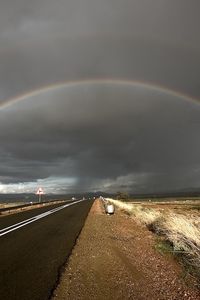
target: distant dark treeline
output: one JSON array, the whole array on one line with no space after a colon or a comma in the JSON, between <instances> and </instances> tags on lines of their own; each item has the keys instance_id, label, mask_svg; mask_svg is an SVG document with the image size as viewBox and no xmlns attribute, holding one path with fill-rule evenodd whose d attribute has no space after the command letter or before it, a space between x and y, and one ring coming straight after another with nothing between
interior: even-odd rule
<instances>
[{"instance_id":1,"label":"distant dark treeline","mask_svg":"<svg viewBox=\"0 0 200 300\"><path fill-rule=\"evenodd\" d=\"M31 202L38 202L38 195L32 194L0 194L0 203L5 203L20 202L24 203ZM52 195L54 194L48 195L42 195L42 201L60 200L63 199L71 199L65 195Z\"/></svg>"},{"instance_id":2,"label":"distant dark treeline","mask_svg":"<svg viewBox=\"0 0 200 300\"><path fill-rule=\"evenodd\" d=\"M77 199L82 199L83 197L88 198L98 197L101 196L105 197L116 198L118 194L114 193L107 193L99 191L97 192L80 193L60 194L50 194L42 195L42 201L60 200L65 199L65 200L70 199L74 197ZM128 195L128 199L132 199L137 198L137 199L160 198L177 198L186 197L190 198L192 197L197 198L195 197L200 197L200 192L198 191L187 191L182 192L174 192L166 193L144 194L130 194ZM38 195L26 193L22 193L24 194L0 194L0 203L5 203L20 202L24 203L31 202L37 202L38 200Z\"/></svg>"},{"instance_id":3,"label":"distant dark treeline","mask_svg":"<svg viewBox=\"0 0 200 300\"><path fill-rule=\"evenodd\" d=\"M87 198L91 198L95 197L95 198L100 196L107 197L114 197L115 195L102 192L92 193L94 192L84 193L56 194L48 194L42 195L42 201L61 200L65 199L66 200L70 199L73 197L75 197L77 199L82 199L84 196L87 200ZM31 193L24 193L20 194L0 194L0 203L7 203L18 202L22 203L33 202L38 202L38 195Z\"/></svg>"},{"instance_id":4,"label":"distant dark treeline","mask_svg":"<svg viewBox=\"0 0 200 300\"><path fill-rule=\"evenodd\" d=\"M134 194L130 195L130 198L136 198L140 199L151 198L180 198L185 197L189 198L194 197L200 197L200 193L199 191L197 192L176 192L166 193L144 194Z\"/></svg>"}]
</instances>

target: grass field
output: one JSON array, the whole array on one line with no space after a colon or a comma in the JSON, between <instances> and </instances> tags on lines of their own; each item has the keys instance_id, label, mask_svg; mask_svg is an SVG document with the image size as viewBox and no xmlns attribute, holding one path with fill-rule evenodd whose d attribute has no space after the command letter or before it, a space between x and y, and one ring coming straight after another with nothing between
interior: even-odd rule
<instances>
[{"instance_id":1,"label":"grass field","mask_svg":"<svg viewBox=\"0 0 200 300\"><path fill-rule=\"evenodd\" d=\"M120 209L132 217L136 218L140 222L146 225L151 230L160 236L172 246L170 251L182 258L186 266L192 269L199 278L200 276L200 205L200 200L187 199L187 200L182 199L178 201L175 199L162 202L156 200L147 202L139 201L126 202L112 199L107 199Z\"/></svg>"}]
</instances>

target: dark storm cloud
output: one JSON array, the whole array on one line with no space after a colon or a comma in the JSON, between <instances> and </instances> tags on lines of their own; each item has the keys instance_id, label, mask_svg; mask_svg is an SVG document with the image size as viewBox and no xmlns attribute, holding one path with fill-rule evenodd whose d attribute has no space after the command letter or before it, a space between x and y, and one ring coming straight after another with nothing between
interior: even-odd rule
<instances>
[{"instance_id":1,"label":"dark storm cloud","mask_svg":"<svg viewBox=\"0 0 200 300\"><path fill-rule=\"evenodd\" d=\"M6 57L2 58L1 67L0 84L2 87L2 100L28 90L62 81L90 78L122 78L148 81L182 91L195 97L200 97L200 90L198 82L200 75L200 57L199 52L193 51L188 51L183 48L170 47L166 44L156 42L133 39L121 38L122 39L114 38L112 39L104 37L92 37L83 39L59 41L55 38L34 43L20 45L13 47L10 51L6 51Z\"/></svg>"},{"instance_id":2,"label":"dark storm cloud","mask_svg":"<svg viewBox=\"0 0 200 300\"><path fill-rule=\"evenodd\" d=\"M76 178L72 185L77 189L85 190L90 188L94 190L99 188L116 190L118 188L143 191L162 188L166 190L177 187L184 188L186 183L194 185L194 178L200 171L195 169L200 165L199 157L200 143L198 138L199 134L200 124L191 122L191 116L197 120L200 116L200 106L163 93L140 86L114 83L98 83L88 84L71 87L66 87L40 94L0 111L0 128L4 128L1 132L1 175L5 177L5 182L12 181L30 182L41 178L55 177ZM188 182L188 176L182 177L185 172L190 172L190 182Z\"/></svg>"},{"instance_id":3,"label":"dark storm cloud","mask_svg":"<svg viewBox=\"0 0 200 300\"><path fill-rule=\"evenodd\" d=\"M114 190L121 189L133 191L170 190L191 186L197 187L200 170L199 154L199 105L189 104L160 90L156 92L143 87L116 86L111 84L62 89L41 94L0 112L0 182L5 184L23 182L29 187L39 180L47 181L56 188L61 190L65 181L67 188L79 190L95 189ZM94 0L40 0L33 1L17 0L15 1L2 1L0 5L0 102L24 93L59 82L91 78L119 78L144 81L174 89L200 99L200 68L199 1L169 0L109 0L98 1Z\"/></svg>"},{"instance_id":4,"label":"dark storm cloud","mask_svg":"<svg viewBox=\"0 0 200 300\"><path fill-rule=\"evenodd\" d=\"M1 5L0 16L0 43L1 47L0 56L0 101L31 89L61 81L83 78L104 77L125 78L150 81L183 91L196 97L200 96L198 80L200 73L199 69L200 59L199 14L200 5L198 1L151 1L147 0L139 1L95 1L91 0L67 1L49 1L45 0L31 2L17 0L12 4L8 1Z\"/></svg>"}]
</instances>

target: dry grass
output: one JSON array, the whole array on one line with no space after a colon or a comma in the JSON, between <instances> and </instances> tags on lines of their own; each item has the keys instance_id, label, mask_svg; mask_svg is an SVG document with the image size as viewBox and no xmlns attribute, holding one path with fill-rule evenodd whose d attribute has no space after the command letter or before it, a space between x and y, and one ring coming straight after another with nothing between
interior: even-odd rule
<instances>
[{"instance_id":1,"label":"dry grass","mask_svg":"<svg viewBox=\"0 0 200 300\"><path fill-rule=\"evenodd\" d=\"M167 237L173 244L175 251L183 251L188 257L193 265L200 268L200 229L198 220L191 215L183 215L171 213L165 217L165 221L162 225L164 233Z\"/></svg>"},{"instance_id":2,"label":"dry grass","mask_svg":"<svg viewBox=\"0 0 200 300\"><path fill-rule=\"evenodd\" d=\"M105 198L110 202L111 202L116 206L122 210L133 216L137 217L141 222L147 225L150 225L155 222L159 219L163 217L162 216L161 212L156 210L152 208L145 208L140 205L130 204L128 204L118 200L114 200L109 198Z\"/></svg>"},{"instance_id":3,"label":"dry grass","mask_svg":"<svg viewBox=\"0 0 200 300\"><path fill-rule=\"evenodd\" d=\"M141 222L146 225L150 228L157 232L162 234L173 246L174 252L182 253L189 263L195 267L200 269L200 217L196 215L188 214L187 215L181 214L177 214L172 211L168 210L160 211L154 208L145 208L141 205L129 204L118 200L108 199L111 202L117 207L126 212L130 215L135 217Z\"/></svg>"}]
</instances>

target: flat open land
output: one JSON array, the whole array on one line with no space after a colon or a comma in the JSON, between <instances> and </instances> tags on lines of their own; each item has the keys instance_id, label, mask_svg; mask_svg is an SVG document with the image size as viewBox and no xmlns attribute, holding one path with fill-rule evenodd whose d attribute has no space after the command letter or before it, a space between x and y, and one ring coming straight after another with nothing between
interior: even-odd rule
<instances>
[{"instance_id":1,"label":"flat open land","mask_svg":"<svg viewBox=\"0 0 200 300\"><path fill-rule=\"evenodd\" d=\"M93 205L76 245L62 275L58 286L54 293L52 300L81 300L100 299L104 300L109 299L162 300L178 300L186 299L195 300L200 299L200 295L195 278L189 275L185 278L185 271L170 253L166 254L160 253L156 248L157 237L143 225L134 219L119 210L113 215L105 215L101 200L96 200Z\"/></svg>"}]
</instances>

